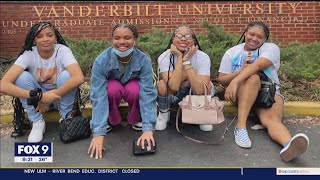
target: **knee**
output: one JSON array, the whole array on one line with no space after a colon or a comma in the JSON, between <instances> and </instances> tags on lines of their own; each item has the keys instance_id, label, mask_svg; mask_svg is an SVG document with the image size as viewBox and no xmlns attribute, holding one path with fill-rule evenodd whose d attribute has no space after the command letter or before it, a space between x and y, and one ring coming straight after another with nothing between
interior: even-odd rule
<instances>
[{"instance_id":1,"label":"knee","mask_svg":"<svg viewBox=\"0 0 320 180\"><path fill-rule=\"evenodd\" d=\"M126 93L129 95L127 96L134 97L138 97L139 99L140 87L138 81L134 81L133 83L132 81L129 87L126 87Z\"/></svg>"},{"instance_id":2,"label":"knee","mask_svg":"<svg viewBox=\"0 0 320 180\"><path fill-rule=\"evenodd\" d=\"M277 117L276 115L271 115L261 118L260 119L262 125L268 129L269 128L273 126L279 126L277 125L282 124L281 119L281 117Z\"/></svg>"},{"instance_id":3,"label":"knee","mask_svg":"<svg viewBox=\"0 0 320 180\"><path fill-rule=\"evenodd\" d=\"M23 71L18 77L15 82L16 85L19 86L23 85L27 83L31 82L34 77L28 72L27 71Z\"/></svg>"},{"instance_id":4,"label":"knee","mask_svg":"<svg viewBox=\"0 0 320 180\"><path fill-rule=\"evenodd\" d=\"M247 80L248 83L254 85L260 85L260 79L258 75L256 74L252 75L251 75Z\"/></svg>"},{"instance_id":5,"label":"knee","mask_svg":"<svg viewBox=\"0 0 320 180\"><path fill-rule=\"evenodd\" d=\"M70 73L66 70L62 71L59 75L57 80L57 84L60 85L62 84L71 78L71 77Z\"/></svg>"},{"instance_id":6,"label":"knee","mask_svg":"<svg viewBox=\"0 0 320 180\"><path fill-rule=\"evenodd\" d=\"M109 84L108 83L107 92L109 97L120 96L121 92L121 90L120 85L113 83Z\"/></svg>"}]
</instances>

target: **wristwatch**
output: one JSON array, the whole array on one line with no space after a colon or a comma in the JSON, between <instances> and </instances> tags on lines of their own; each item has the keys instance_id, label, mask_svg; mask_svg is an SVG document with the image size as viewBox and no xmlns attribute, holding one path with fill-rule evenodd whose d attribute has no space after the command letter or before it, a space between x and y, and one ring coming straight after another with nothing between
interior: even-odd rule
<instances>
[{"instance_id":1,"label":"wristwatch","mask_svg":"<svg viewBox=\"0 0 320 180\"><path fill-rule=\"evenodd\" d=\"M183 65L190 65L191 64L190 60L186 61L183 61Z\"/></svg>"}]
</instances>

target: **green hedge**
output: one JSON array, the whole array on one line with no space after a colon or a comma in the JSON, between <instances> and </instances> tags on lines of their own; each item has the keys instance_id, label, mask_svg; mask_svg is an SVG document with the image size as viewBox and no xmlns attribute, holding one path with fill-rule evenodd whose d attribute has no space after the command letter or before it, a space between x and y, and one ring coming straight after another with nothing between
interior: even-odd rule
<instances>
[{"instance_id":1,"label":"green hedge","mask_svg":"<svg viewBox=\"0 0 320 180\"><path fill-rule=\"evenodd\" d=\"M298 100L305 99L308 95L307 99L320 100L320 86L317 81L320 77L320 41L313 42L315 43L306 44L297 42L286 45L282 45L278 43L281 53L281 65L279 75L282 85L281 90L288 100ZM207 28L207 33L197 33L196 35L203 51L208 54L211 60L211 77L216 78L218 74L217 72L222 58L227 49L235 46L241 35L231 33L224 31L223 27L207 23L202 25ZM83 71L87 78L89 78L91 74L91 68L95 59L105 48L110 46L112 44L106 40L98 40L82 39L76 40L65 36L67 42L80 64ZM140 34L137 44L150 55L153 63L153 67L157 68L157 58L165 49L168 45L172 33L167 33L162 29L152 29L150 33ZM272 42L272 38L268 41ZM312 82L316 80L316 84ZM297 88L297 85L301 87Z\"/></svg>"}]
</instances>

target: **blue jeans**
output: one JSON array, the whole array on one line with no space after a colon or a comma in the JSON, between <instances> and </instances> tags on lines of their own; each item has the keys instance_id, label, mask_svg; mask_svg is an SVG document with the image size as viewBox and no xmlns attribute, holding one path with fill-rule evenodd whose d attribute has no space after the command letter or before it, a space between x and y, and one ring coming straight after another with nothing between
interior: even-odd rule
<instances>
[{"instance_id":1,"label":"blue jeans","mask_svg":"<svg viewBox=\"0 0 320 180\"><path fill-rule=\"evenodd\" d=\"M185 88L180 88L178 92L175 95L171 94L167 95L169 96L162 96L158 95L157 101L158 103L159 109L161 112L165 112L169 111L170 107L173 106L177 106L180 101L186 96L189 94L190 88L191 87L183 87Z\"/></svg>"},{"instance_id":2,"label":"blue jeans","mask_svg":"<svg viewBox=\"0 0 320 180\"><path fill-rule=\"evenodd\" d=\"M24 71L17 79L15 83L15 85L27 90L32 90L36 88L41 88L43 93L47 91L49 91L49 89L45 89L42 85L37 82L33 75L26 71ZM60 115L64 118L68 112L72 110L76 92L77 89L74 89L60 98L62 99L58 102L53 102L55 103L59 103L60 107L59 112L60 110ZM27 103L27 99L19 98L22 105L26 111L30 120L34 122L42 119L43 117L42 113L36 111L33 105L28 105ZM66 70L60 73L57 79L56 88L60 87L64 83L71 78L70 73Z\"/></svg>"}]
</instances>

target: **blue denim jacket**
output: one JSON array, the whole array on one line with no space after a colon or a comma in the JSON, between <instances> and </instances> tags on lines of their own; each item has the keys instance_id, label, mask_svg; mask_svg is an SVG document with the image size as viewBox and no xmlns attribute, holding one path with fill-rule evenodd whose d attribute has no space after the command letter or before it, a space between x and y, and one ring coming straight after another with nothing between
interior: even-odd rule
<instances>
[{"instance_id":1,"label":"blue denim jacket","mask_svg":"<svg viewBox=\"0 0 320 180\"><path fill-rule=\"evenodd\" d=\"M90 123L94 136L106 135L106 130L109 113L109 104L107 92L108 79L115 79L120 80L123 84L132 79L138 79L140 90L140 98L139 102L142 121L142 131L154 131L156 120L156 107L157 91L153 83L152 70L152 64L150 58L145 53L138 49L134 48L131 62L124 73L122 64L120 64L116 54L112 52L112 47L105 50L96 58L92 69L91 86L90 97L93 103L92 112L92 119Z\"/></svg>"}]
</instances>

